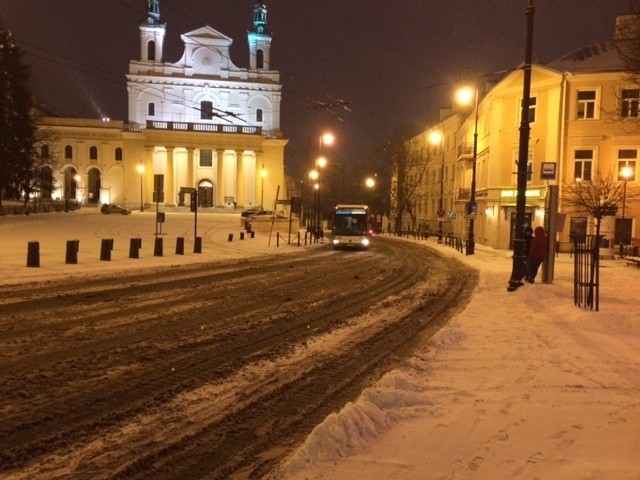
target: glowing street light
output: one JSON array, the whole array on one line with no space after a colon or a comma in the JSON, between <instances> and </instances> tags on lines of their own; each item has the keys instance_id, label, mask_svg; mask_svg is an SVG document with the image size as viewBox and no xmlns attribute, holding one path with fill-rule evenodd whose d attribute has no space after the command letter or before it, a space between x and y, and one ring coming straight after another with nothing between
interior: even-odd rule
<instances>
[{"instance_id":1,"label":"glowing street light","mask_svg":"<svg viewBox=\"0 0 640 480\"><path fill-rule=\"evenodd\" d=\"M624 180L623 189L622 219L621 227L621 231L622 237L620 240L620 256L623 256L623 247L626 243L627 239L627 235L625 219L626 201L626 197L627 183L629 179L633 179L634 175L634 169L628 165L621 168L619 175Z\"/></svg>"},{"instance_id":2,"label":"glowing street light","mask_svg":"<svg viewBox=\"0 0 640 480\"><path fill-rule=\"evenodd\" d=\"M439 145L441 149L442 155L440 173L440 192L438 210L437 214L438 220L438 243L442 243L443 235L443 224L442 219L444 215L444 169L445 157L444 143L445 137L443 133L438 130L430 131L429 138L429 142L433 145Z\"/></svg>"},{"instance_id":3,"label":"glowing street light","mask_svg":"<svg viewBox=\"0 0 640 480\"><path fill-rule=\"evenodd\" d=\"M468 238L466 248L466 255L473 255L475 252L475 245L474 230L475 216L477 211L476 202L476 179L477 157L478 123L478 88L477 87L463 87L456 92L456 99L459 104L466 105L471 105L473 100L475 104L475 117L473 141L473 155L472 174L470 200L466 212L469 217L469 223Z\"/></svg>"}]
</instances>

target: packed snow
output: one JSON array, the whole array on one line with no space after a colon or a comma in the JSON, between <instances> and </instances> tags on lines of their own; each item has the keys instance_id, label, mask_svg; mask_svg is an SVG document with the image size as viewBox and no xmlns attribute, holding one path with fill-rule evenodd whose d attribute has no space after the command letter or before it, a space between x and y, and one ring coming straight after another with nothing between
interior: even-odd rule
<instances>
[{"instance_id":1,"label":"packed snow","mask_svg":"<svg viewBox=\"0 0 640 480\"><path fill-rule=\"evenodd\" d=\"M271 478L292 480L415 479L636 479L640 478L640 316L640 268L621 259L600 261L600 301L599 312L573 305L573 256L564 252L556 258L553 283L527 284L514 293L506 292L512 261L510 252L493 250L477 244L476 255L466 256L432 239L419 242L480 270L480 283L469 305L406 364L384 376L358 398L324 420ZM165 255L160 258L152 256L154 214L135 212L130 216L102 216L91 210L76 212L0 218L0 285L3 291L25 281L51 281L73 275L106 275L121 271L201 261L287 253L306 248L277 242L266 233L239 240L240 218L237 213L202 215L203 254L189 254L193 215L169 214L165 227ZM81 239L78 265L64 264L65 240ZM40 242L41 267L26 267L28 241ZM115 238L111 262L99 261L100 238ZM127 259L129 237L144 237L140 259ZM172 243L177 235L185 236L185 256L174 255ZM236 233L231 243L227 234Z\"/></svg>"}]
</instances>

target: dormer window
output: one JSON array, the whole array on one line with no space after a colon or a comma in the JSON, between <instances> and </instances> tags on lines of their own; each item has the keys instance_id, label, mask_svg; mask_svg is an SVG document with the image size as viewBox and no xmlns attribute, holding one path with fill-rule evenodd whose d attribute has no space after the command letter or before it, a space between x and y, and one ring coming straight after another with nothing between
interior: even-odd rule
<instances>
[{"instance_id":1,"label":"dormer window","mask_svg":"<svg viewBox=\"0 0 640 480\"><path fill-rule=\"evenodd\" d=\"M213 119L213 103L210 101L202 101L200 105L201 119L209 120Z\"/></svg>"}]
</instances>

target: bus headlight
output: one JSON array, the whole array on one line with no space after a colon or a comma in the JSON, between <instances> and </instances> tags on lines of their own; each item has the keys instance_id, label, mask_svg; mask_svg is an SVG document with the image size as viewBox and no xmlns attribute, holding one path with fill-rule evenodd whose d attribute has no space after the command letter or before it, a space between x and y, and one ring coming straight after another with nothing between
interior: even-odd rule
<instances>
[{"instance_id":1,"label":"bus headlight","mask_svg":"<svg viewBox=\"0 0 640 480\"><path fill-rule=\"evenodd\" d=\"M370 242L368 238L363 238L361 244L362 242L362 245L366 247L367 245L368 247Z\"/></svg>"}]
</instances>

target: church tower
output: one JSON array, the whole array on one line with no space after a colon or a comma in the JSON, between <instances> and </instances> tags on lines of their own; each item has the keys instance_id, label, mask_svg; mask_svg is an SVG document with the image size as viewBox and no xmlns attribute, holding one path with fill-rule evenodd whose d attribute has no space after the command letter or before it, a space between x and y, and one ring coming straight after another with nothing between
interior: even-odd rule
<instances>
[{"instance_id":1,"label":"church tower","mask_svg":"<svg viewBox=\"0 0 640 480\"><path fill-rule=\"evenodd\" d=\"M140 61L162 62L164 37L166 33L166 24L161 22L160 9L160 0L147 0L148 5L147 20L140 25Z\"/></svg>"},{"instance_id":2,"label":"church tower","mask_svg":"<svg viewBox=\"0 0 640 480\"><path fill-rule=\"evenodd\" d=\"M250 58L250 70L270 70L270 59L271 33L267 28L267 9L263 2L257 2L254 4L253 13L253 26L248 32L248 39Z\"/></svg>"}]
</instances>

